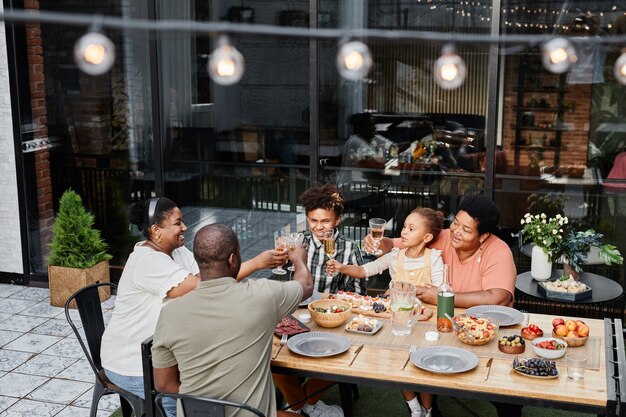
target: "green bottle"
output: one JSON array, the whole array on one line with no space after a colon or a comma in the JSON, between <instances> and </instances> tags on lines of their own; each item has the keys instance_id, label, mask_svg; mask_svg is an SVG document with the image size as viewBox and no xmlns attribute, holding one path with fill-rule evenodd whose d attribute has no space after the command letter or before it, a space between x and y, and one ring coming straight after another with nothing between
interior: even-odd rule
<instances>
[{"instance_id":1,"label":"green bottle","mask_svg":"<svg viewBox=\"0 0 626 417\"><path fill-rule=\"evenodd\" d=\"M447 313L450 317L454 317L454 293L451 282L448 265L444 264L443 273L443 283L438 287L437 306L437 330L440 332L451 332L453 328L451 320L446 317Z\"/></svg>"}]
</instances>

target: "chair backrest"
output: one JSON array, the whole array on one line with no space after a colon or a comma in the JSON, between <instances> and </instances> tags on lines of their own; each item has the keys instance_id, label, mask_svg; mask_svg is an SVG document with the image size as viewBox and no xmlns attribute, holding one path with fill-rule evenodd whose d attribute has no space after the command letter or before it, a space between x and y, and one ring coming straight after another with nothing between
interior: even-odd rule
<instances>
[{"instance_id":1,"label":"chair backrest","mask_svg":"<svg viewBox=\"0 0 626 417\"><path fill-rule=\"evenodd\" d=\"M259 417L265 417L263 413L256 409L247 405L235 402L204 397L194 396L183 394L171 394L161 393L156 398L156 404L163 417L166 416L163 407L162 402L164 398L180 399L182 409L186 417L225 417L225 411L227 407L241 409Z\"/></svg>"},{"instance_id":2,"label":"chair backrest","mask_svg":"<svg viewBox=\"0 0 626 417\"><path fill-rule=\"evenodd\" d=\"M153 342L153 335L143 341L141 345L144 388L144 398L145 416L156 416L155 409L155 398L157 394L154 385L152 354L151 350Z\"/></svg>"},{"instance_id":3,"label":"chair backrest","mask_svg":"<svg viewBox=\"0 0 626 417\"><path fill-rule=\"evenodd\" d=\"M82 288L68 298L65 304L65 315L68 322L72 328L97 378L101 378L99 374L102 368L100 352L102 336L105 328L99 293L99 288L105 286L117 289L117 285L112 283L98 283ZM86 338L87 346L70 315L70 303L75 300Z\"/></svg>"}]
</instances>

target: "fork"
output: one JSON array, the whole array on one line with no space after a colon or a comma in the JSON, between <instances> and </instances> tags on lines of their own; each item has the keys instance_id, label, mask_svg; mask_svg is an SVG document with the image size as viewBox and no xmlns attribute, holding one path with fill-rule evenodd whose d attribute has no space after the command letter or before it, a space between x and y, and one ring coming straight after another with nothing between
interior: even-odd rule
<instances>
[{"instance_id":1,"label":"fork","mask_svg":"<svg viewBox=\"0 0 626 417\"><path fill-rule=\"evenodd\" d=\"M412 353L416 352L417 348L414 344L410 346L409 353L407 358L402 368L400 369L404 370L410 359Z\"/></svg>"},{"instance_id":2,"label":"fork","mask_svg":"<svg viewBox=\"0 0 626 417\"><path fill-rule=\"evenodd\" d=\"M277 357L283 347L283 346L287 344L288 335L287 334L283 334L281 338L280 345L279 349L278 350L275 355L270 359L274 360Z\"/></svg>"}]
</instances>

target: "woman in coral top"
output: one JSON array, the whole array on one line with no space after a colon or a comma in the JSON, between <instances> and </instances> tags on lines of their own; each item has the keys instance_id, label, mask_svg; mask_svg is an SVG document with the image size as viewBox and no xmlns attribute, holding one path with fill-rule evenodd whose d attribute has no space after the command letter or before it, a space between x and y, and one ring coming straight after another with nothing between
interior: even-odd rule
<instances>
[{"instance_id":1,"label":"woman in coral top","mask_svg":"<svg viewBox=\"0 0 626 417\"><path fill-rule=\"evenodd\" d=\"M441 231L438 237L429 247L440 250L444 263L448 264L453 287L455 292L455 306L465 308L480 305L512 305L517 274L511 250L506 243L495 235L500 216L499 209L488 197L478 195L464 197L461 201L459 208L449 229ZM437 287L429 285L418 287L417 295L423 301L430 304L437 304ZM385 238L380 243L380 248L385 253L395 247L402 247L402 240ZM375 247L369 235L364 240L365 249L369 252L373 252Z\"/></svg>"}]
</instances>

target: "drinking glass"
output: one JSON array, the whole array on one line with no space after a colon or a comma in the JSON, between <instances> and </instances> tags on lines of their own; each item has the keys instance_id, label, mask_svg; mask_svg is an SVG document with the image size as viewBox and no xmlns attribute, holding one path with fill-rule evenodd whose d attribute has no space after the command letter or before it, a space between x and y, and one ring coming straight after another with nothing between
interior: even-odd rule
<instances>
[{"instance_id":1,"label":"drinking glass","mask_svg":"<svg viewBox=\"0 0 626 417\"><path fill-rule=\"evenodd\" d=\"M382 254L382 249L377 249L383 236L386 223L386 220L381 218L373 218L369 220L370 232L371 236L375 243L377 250L372 254L377 255Z\"/></svg>"},{"instance_id":2,"label":"drinking glass","mask_svg":"<svg viewBox=\"0 0 626 417\"><path fill-rule=\"evenodd\" d=\"M276 232L274 235L274 246L276 251L283 252L287 252L286 237L284 234ZM279 265L277 268L272 269L272 273L279 275L284 275L288 272Z\"/></svg>"},{"instance_id":3,"label":"drinking glass","mask_svg":"<svg viewBox=\"0 0 626 417\"><path fill-rule=\"evenodd\" d=\"M334 230L333 229L324 231L324 239L323 241L325 254L331 259L333 259L335 255L336 251L336 242ZM326 272L326 277L331 278L337 275L337 272L331 273Z\"/></svg>"},{"instance_id":4,"label":"drinking glass","mask_svg":"<svg viewBox=\"0 0 626 417\"><path fill-rule=\"evenodd\" d=\"M414 317L414 307L416 296L416 286L408 282L396 281L392 280L389 286L390 290L391 316L392 334L398 336L410 336Z\"/></svg>"},{"instance_id":5,"label":"drinking glass","mask_svg":"<svg viewBox=\"0 0 626 417\"><path fill-rule=\"evenodd\" d=\"M576 380L583 379L585 371L587 358L584 354L569 353L566 356L567 372L568 378Z\"/></svg>"},{"instance_id":6,"label":"drinking glass","mask_svg":"<svg viewBox=\"0 0 626 417\"><path fill-rule=\"evenodd\" d=\"M287 246L290 251L296 250L295 249L295 248L303 244L304 240L304 236L303 233L299 233L295 232L297 233L289 233L287 236ZM293 265L293 264L289 266L286 269L294 273L295 269Z\"/></svg>"}]
</instances>

